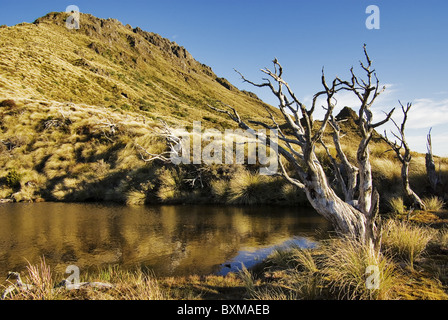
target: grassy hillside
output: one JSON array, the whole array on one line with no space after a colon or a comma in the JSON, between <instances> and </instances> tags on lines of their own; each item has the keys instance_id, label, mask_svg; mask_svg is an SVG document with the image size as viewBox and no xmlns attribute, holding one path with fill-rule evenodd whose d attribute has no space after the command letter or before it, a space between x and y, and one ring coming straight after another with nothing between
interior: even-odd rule
<instances>
[{"instance_id":1,"label":"grassy hillside","mask_svg":"<svg viewBox=\"0 0 448 320\"><path fill-rule=\"evenodd\" d=\"M114 201L135 204L162 202L215 202L227 201L227 196L231 197L230 203L246 204L288 200L283 196L297 198L293 189L285 185L284 193L272 194L268 184L284 185L280 179L260 176L241 166L233 165L213 166L202 168L198 165L164 165L158 162L144 163L138 150L137 144L154 153L164 152L167 144L153 132L159 123L135 112L112 110L102 107L51 101L26 100L16 100L13 106L0 107L1 120L0 147L0 198L11 198L17 201L34 201L40 199L63 201ZM197 177L198 170L202 170L202 184L198 182L193 185L187 180ZM115 125L114 130L109 126L110 122ZM230 180L234 187L229 189Z\"/></svg>"},{"instance_id":2,"label":"grassy hillside","mask_svg":"<svg viewBox=\"0 0 448 320\"><path fill-rule=\"evenodd\" d=\"M32 23L0 28L0 150L0 199L11 199L15 201L114 201L130 204L188 202L192 203L205 202L236 204L307 204L303 194L279 178L257 175L257 165L244 166L230 165L203 167L196 165L164 165L158 162L144 163L138 151L137 144L154 153L165 152L166 144L155 133L161 119L173 126L191 128L193 121L202 121L203 127L234 128L235 124L224 115L211 111L206 104L216 104L218 100L234 106L243 117L262 118L265 107L271 108L251 93L239 90L226 80L215 75L211 68L198 62L182 47L153 33L123 25L114 19L99 19L87 14L81 14L81 29L72 31L65 27L66 13L50 13ZM400 165L386 144L378 138L371 143L372 161L376 186L382 195L383 205L391 198L401 198ZM428 187L424 164L424 155L414 154L411 170L411 183L419 194L425 194ZM355 163L356 153L355 147L359 140L353 120L349 118L342 129L346 134L341 141L349 157ZM321 147L318 153L330 173L331 167ZM440 158L440 172L448 172L448 161ZM331 153L336 154L330 138L326 137ZM201 179L191 182L200 175Z\"/></svg>"},{"instance_id":3,"label":"grassy hillside","mask_svg":"<svg viewBox=\"0 0 448 320\"><path fill-rule=\"evenodd\" d=\"M64 102L82 103L109 108L113 110L138 111L150 118L162 117L176 123L189 122L193 119L225 126L229 123L228 119L211 112L207 107L208 103L215 104L217 99L236 106L242 114L255 114L265 104L252 94L240 91L226 80L215 75L211 68L198 62L182 47L156 34L125 26L113 19L100 19L87 14L81 14L81 28L77 30L66 29L65 23L68 13L51 13L30 24L25 23L10 27L0 28L0 67L0 96L41 100L46 99Z\"/></svg>"}]
</instances>

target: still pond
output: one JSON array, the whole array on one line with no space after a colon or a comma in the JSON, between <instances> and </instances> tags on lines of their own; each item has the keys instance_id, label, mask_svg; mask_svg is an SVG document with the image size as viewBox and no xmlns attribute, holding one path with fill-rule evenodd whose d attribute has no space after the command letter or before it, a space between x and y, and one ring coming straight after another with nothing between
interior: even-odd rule
<instances>
[{"instance_id":1,"label":"still pond","mask_svg":"<svg viewBox=\"0 0 448 320\"><path fill-rule=\"evenodd\" d=\"M93 204L53 203L14 203L0 204L0 284L3 283L8 271L18 271L25 273L28 262L36 265L43 256L52 270L63 274L68 265L77 265L81 271L116 265L124 268L147 267L153 270L156 276L200 274L223 274L239 269L243 263L247 268L263 259L275 248L293 243L302 247L313 247L319 239L325 236L330 228L329 223L310 208L279 207L271 206L249 207L234 207L190 205L130 207L111 204Z\"/></svg>"}]
</instances>

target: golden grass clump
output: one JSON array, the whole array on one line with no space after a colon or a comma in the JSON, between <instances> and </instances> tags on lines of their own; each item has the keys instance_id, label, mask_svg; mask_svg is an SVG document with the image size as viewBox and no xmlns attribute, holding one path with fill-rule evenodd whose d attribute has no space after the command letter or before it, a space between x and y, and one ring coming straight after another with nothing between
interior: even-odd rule
<instances>
[{"instance_id":1,"label":"golden grass clump","mask_svg":"<svg viewBox=\"0 0 448 320\"><path fill-rule=\"evenodd\" d=\"M122 300L162 300L173 299L170 295L170 291L162 288L157 280L151 273L140 270L135 271L121 270L115 267L111 266L102 269L95 273L84 272L79 279L81 283L89 283L101 282L111 287L97 288L93 286L87 286L76 289L69 289L59 284L64 276L54 273L43 258L39 264L33 265L29 263L27 267L27 275L23 278L24 287L14 286L14 289L4 298L14 300ZM56 277L62 277L57 280Z\"/></svg>"},{"instance_id":2,"label":"golden grass clump","mask_svg":"<svg viewBox=\"0 0 448 320\"><path fill-rule=\"evenodd\" d=\"M285 182L281 188L281 194L282 196L288 204L293 204L308 205L309 203L307 198L305 192L294 185Z\"/></svg>"},{"instance_id":3,"label":"golden grass clump","mask_svg":"<svg viewBox=\"0 0 448 320\"><path fill-rule=\"evenodd\" d=\"M432 197L423 198L422 201L428 211L438 212L442 210L445 204L443 200L436 196L432 196Z\"/></svg>"},{"instance_id":4,"label":"golden grass clump","mask_svg":"<svg viewBox=\"0 0 448 320\"><path fill-rule=\"evenodd\" d=\"M132 190L126 193L126 205L131 206L137 206L144 205L146 201L146 195L144 192L137 190Z\"/></svg>"},{"instance_id":5,"label":"golden grass clump","mask_svg":"<svg viewBox=\"0 0 448 320\"><path fill-rule=\"evenodd\" d=\"M216 179L211 181L210 186L211 184L211 191L213 196L222 201L226 201L225 200L228 196L230 186L229 185L229 181L222 179Z\"/></svg>"},{"instance_id":6,"label":"golden grass clump","mask_svg":"<svg viewBox=\"0 0 448 320\"><path fill-rule=\"evenodd\" d=\"M258 272L258 279L254 271L242 270L241 275L247 291L250 297L256 299L303 299L307 300L326 299L377 300L396 299L400 297L400 291L406 283L406 279L399 268L387 254L383 254L356 240L347 238L337 238L323 242L318 248L308 249L293 247L274 251L263 264L262 273Z\"/></svg>"},{"instance_id":7,"label":"golden grass clump","mask_svg":"<svg viewBox=\"0 0 448 320\"><path fill-rule=\"evenodd\" d=\"M323 272L326 281L329 285L329 290L339 298L345 299L366 300L378 300L393 299L395 295L395 289L400 283L396 267L392 261L386 256L373 250L367 245L352 239L339 239L337 240L332 240L326 248L325 258L323 264ZM378 287L374 289L368 287L367 282L372 275L375 270L379 272L376 284ZM375 281L371 283L375 286Z\"/></svg>"},{"instance_id":8,"label":"golden grass clump","mask_svg":"<svg viewBox=\"0 0 448 320\"><path fill-rule=\"evenodd\" d=\"M184 183L184 176L185 172L180 168L160 168L157 174L160 186L157 192L157 197L162 201L170 201L177 200L182 198L182 186Z\"/></svg>"},{"instance_id":9,"label":"golden grass clump","mask_svg":"<svg viewBox=\"0 0 448 320\"><path fill-rule=\"evenodd\" d=\"M21 278L22 284L16 283L18 282L8 281L12 284L8 288L9 293L5 297L6 299L19 300L53 300L57 297L57 293L54 289L54 282L52 272L50 268L46 263L45 259L41 258L39 264L33 265L28 262L27 269L27 273L22 280Z\"/></svg>"},{"instance_id":10,"label":"golden grass clump","mask_svg":"<svg viewBox=\"0 0 448 320\"><path fill-rule=\"evenodd\" d=\"M109 268L103 272L102 278L114 284L114 288L107 293L110 299L117 300L166 300L170 299L168 292L162 289L156 278L149 273L145 273L141 270L135 271L130 271L120 270L112 268ZM106 277L104 275L108 273L111 273Z\"/></svg>"},{"instance_id":11,"label":"golden grass clump","mask_svg":"<svg viewBox=\"0 0 448 320\"><path fill-rule=\"evenodd\" d=\"M312 300L320 298L322 295L322 290L323 280L319 268L319 262L317 257L313 253L313 249L304 249L293 245L288 251L281 250L274 253L270 258L270 262L273 262L277 265L285 264L285 269L292 268L289 272L284 273L283 277L287 279L292 291L286 295L293 299L299 299ZM277 289L273 291L276 293Z\"/></svg>"},{"instance_id":12,"label":"golden grass clump","mask_svg":"<svg viewBox=\"0 0 448 320\"><path fill-rule=\"evenodd\" d=\"M446 228L443 229L439 231L438 242L443 249L448 250L448 229Z\"/></svg>"},{"instance_id":13,"label":"golden grass clump","mask_svg":"<svg viewBox=\"0 0 448 320\"><path fill-rule=\"evenodd\" d=\"M400 215L405 213L406 209L404 205L403 198L401 197L393 197L388 200L388 204L391 211L393 213Z\"/></svg>"},{"instance_id":14,"label":"golden grass clump","mask_svg":"<svg viewBox=\"0 0 448 320\"><path fill-rule=\"evenodd\" d=\"M375 174L382 179L391 180L393 179L397 179L401 177L401 167L397 161L385 158L376 158L372 157L371 160L372 169Z\"/></svg>"},{"instance_id":15,"label":"golden grass clump","mask_svg":"<svg viewBox=\"0 0 448 320\"><path fill-rule=\"evenodd\" d=\"M266 185L267 177L256 173L252 173L248 171L243 169L243 170L235 174L231 180L229 186L229 202L233 204L245 204L247 205L263 203L263 201L267 198L269 191Z\"/></svg>"},{"instance_id":16,"label":"golden grass clump","mask_svg":"<svg viewBox=\"0 0 448 320\"><path fill-rule=\"evenodd\" d=\"M413 269L414 261L422 255L429 242L434 236L428 229L414 225L404 221L389 220L384 226L382 236L382 246L387 250L388 250L399 259L403 260L409 264Z\"/></svg>"},{"instance_id":17,"label":"golden grass clump","mask_svg":"<svg viewBox=\"0 0 448 320\"><path fill-rule=\"evenodd\" d=\"M27 267L28 273L28 278L33 288L30 292L32 300L50 300L54 298L54 282L50 266L46 263L44 258L41 258L40 263L36 265L32 265L29 263Z\"/></svg>"}]
</instances>

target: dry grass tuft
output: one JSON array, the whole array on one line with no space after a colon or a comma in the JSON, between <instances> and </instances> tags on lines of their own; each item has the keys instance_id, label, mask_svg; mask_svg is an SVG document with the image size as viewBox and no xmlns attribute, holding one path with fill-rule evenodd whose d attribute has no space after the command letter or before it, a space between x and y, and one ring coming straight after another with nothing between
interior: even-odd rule
<instances>
[{"instance_id":1,"label":"dry grass tuft","mask_svg":"<svg viewBox=\"0 0 448 320\"><path fill-rule=\"evenodd\" d=\"M444 201L438 197L437 196L434 196L430 197L421 199L426 207L426 210L430 211L437 212L441 211L445 205Z\"/></svg>"},{"instance_id":2,"label":"dry grass tuft","mask_svg":"<svg viewBox=\"0 0 448 320\"><path fill-rule=\"evenodd\" d=\"M421 256L429 242L433 238L433 234L428 229L414 225L404 221L389 220L385 225L383 229L382 240L382 244L385 249L389 251L398 258L403 260L410 264L412 269L415 261L415 260Z\"/></svg>"},{"instance_id":3,"label":"dry grass tuft","mask_svg":"<svg viewBox=\"0 0 448 320\"><path fill-rule=\"evenodd\" d=\"M351 239L340 239L331 241L326 249L326 257L323 264L323 272L330 287L330 292L333 292L338 298L362 300L377 300L392 299L395 297L396 287L401 284L396 267L392 261L384 255L374 251L367 245L363 244ZM367 274L368 268L372 266L379 272L377 281L378 289L372 289L367 287L368 276L373 274Z\"/></svg>"},{"instance_id":4,"label":"dry grass tuft","mask_svg":"<svg viewBox=\"0 0 448 320\"><path fill-rule=\"evenodd\" d=\"M404 205L403 198L401 197L393 197L388 200L388 204L390 209L392 212L392 213L400 215L405 213L406 209Z\"/></svg>"},{"instance_id":5,"label":"dry grass tuft","mask_svg":"<svg viewBox=\"0 0 448 320\"><path fill-rule=\"evenodd\" d=\"M244 169L240 172L236 173L230 182L229 187L228 193L229 197L229 203L234 204L239 204L250 205L263 203L267 197L267 193L269 193L267 186L267 177L256 173L252 173Z\"/></svg>"}]
</instances>

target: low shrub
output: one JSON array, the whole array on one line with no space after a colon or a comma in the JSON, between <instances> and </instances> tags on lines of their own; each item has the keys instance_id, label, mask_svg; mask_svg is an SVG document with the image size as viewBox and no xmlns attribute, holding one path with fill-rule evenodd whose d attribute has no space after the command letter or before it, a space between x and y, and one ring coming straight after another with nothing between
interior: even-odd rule
<instances>
[{"instance_id":1,"label":"low shrub","mask_svg":"<svg viewBox=\"0 0 448 320\"><path fill-rule=\"evenodd\" d=\"M6 99L8 100L2 100L4 101L0 102L0 107L10 109L16 108L17 106L15 101L11 99Z\"/></svg>"},{"instance_id":2,"label":"low shrub","mask_svg":"<svg viewBox=\"0 0 448 320\"><path fill-rule=\"evenodd\" d=\"M6 177L6 182L7 186L11 188L16 189L20 187L21 180L22 178L22 174L18 173L16 169L12 168L8 173Z\"/></svg>"}]
</instances>

